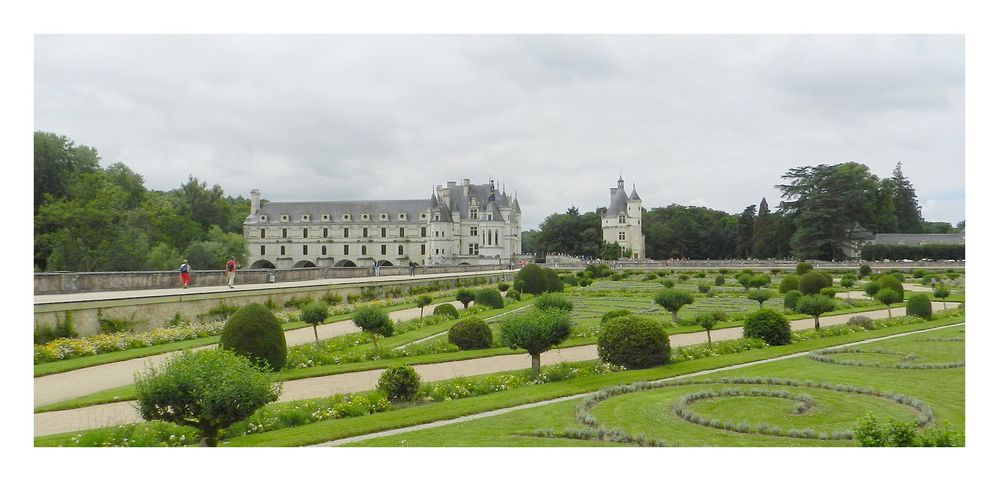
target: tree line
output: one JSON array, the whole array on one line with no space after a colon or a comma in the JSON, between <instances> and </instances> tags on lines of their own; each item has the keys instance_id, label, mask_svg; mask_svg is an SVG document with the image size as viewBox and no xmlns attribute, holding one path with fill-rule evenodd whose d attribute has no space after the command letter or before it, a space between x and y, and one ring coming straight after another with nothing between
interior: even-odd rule
<instances>
[{"instance_id":1,"label":"tree line","mask_svg":"<svg viewBox=\"0 0 999 481\"><path fill-rule=\"evenodd\" d=\"M210 186L191 175L180 187L165 192L146 189L142 176L121 163L115 163L103 168L97 149L75 143L64 136L46 132L34 132L34 265L36 271L120 271L176 269L185 257L195 269L222 269L228 256L233 255L242 263L248 256L242 225L251 205L247 198L226 196L219 185Z\"/></svg>"},{"instance_id":2,"label":"tree line","mask_svg":"<svg viewBox=\"0 0 999 481\"><path fill-rule=\"evenodd\" d=\"M864 164L850 162L842 164L795 167L784 174L779 188L781 200L776 211L771 211L766 197L757 205L749 205L738 215L704 207L673 205L643 209L642 225L646 244L646 256L653 259L798 258L831 260L845 258L844 248L852 244L864 229L870 233L950 233L959 230L944 222L926 222L923 218L914 187L902 172L901 163L897 164L890 178L880 179ZM605 244L602 238L601 220L605 207L584 213L572 206L566 213L549 215L537 229L523 232L523 252L544 252L616 260L616 244Z\"/></svg>"}]
</instances>

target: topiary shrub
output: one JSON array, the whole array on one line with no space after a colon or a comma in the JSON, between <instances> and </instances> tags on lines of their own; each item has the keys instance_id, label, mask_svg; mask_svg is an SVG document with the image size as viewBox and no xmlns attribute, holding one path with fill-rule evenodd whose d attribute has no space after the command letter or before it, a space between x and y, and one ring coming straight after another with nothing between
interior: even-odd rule
<instances>
[{"instance_id":1,"label":"topiary shrub","mask_svg":"<svg viewBox=\"0 0 999 481\"><path fill-rule=\"evenodd\" d=\"M925 294L914 294L909 299L906 305L906 315L911 316L920 317L927 320L931 320L932 316L932 306L929 296Z\"/></svg>"},{"instance_id":2,"label":"topiary shrub","mask_svg":"<svg viewBox=\"0 0 999 481\"><path fill-rule=\"evenodd\" d=\"M201 433L204 446L216 446L219 432L234 423L246 418L263 406L278 399L281 389L280 385L273 383L270 374L263 372L264 368L243 357L225 349L206 349L197 351L184 351L180 354L172 356L161 366L149 368L146 372L137 374L135 380L136 400L141 417L147 421L160 420L180 425L193 427Z\"/></svg>"},{"instance_id":3,"label":"topiary shrub","mask_svg":"<svg viewBox=\"0 0 999 481\"><path fill-rule=\"evenodd\" d=\"M797 264L796 269L796 274L800 276L812 270L813 266L811 263L803 262Z\"/></svg>"},{"instance_id":4,"label":"topiary shrub","mask_svg":"<svg viewBox=\"0 0 999 481\"><path fill-rule=\"evenodd\" d=\"M784 307L790 310L794 310L797 303L800 298L804 295L801 291L796 290L792 290L785 293L784 298Z\"/></svg>"},{"instance_id":5,"label":"topiary shrub","mask_svg":"<svg viewBox=\"0 0 999 481\"><path fill-rule=\"evenodd\" d=\"M719 275L715 277L715 286L723 286L725 283L725 276L723 275Z\"/></svg>"},{"instance_id":6,"label":"topiary shrub","mask_svg":"<svg viewBox=\"0 0 999 481\"><path fill-rule=\"evenodd\" d=\"M763 307L763 303L768 300L775 296L773 291L768 289L759 289L750 292L747 296L747 298L756 301L760 304L760 307Z\"/></svg>"},{"instance_id":7,"label":"topiary shrub","mask_svg":"<svg viewBox=\"0 0 999 481\"><path fill-rule=\"evenodd\" d=\"M520 291L512 289L509 289L506 296L508 300L509 299L516 301L520 301L521 299L521 295Z\"/></svg>"},{"instance_id":8,"label":"topiary shrub","mask_svg":"<svg viewBox=\"0 0 999 481\"><path fill-rule=\"evenodd\" d=\"M487 288L476 291L475 296L475 301L476 305L487 306L496 309L502 308L504 305L504 301L502 295L498 289L490 288Z\"/></svg>"},{"instance_id":9,"label":"topiary shrub","mask_svg":"<svg viewBox=\"0 0 999 481\"><path fill-rule=\"evenodd\" d=\"M387 337L391 336L394 331L394 324L387 313L384 310L374 306L365 306L354 311L353 318L354 324L364 332L370 335L376 351L378 350L377 341L378 336Z\"/></svg>"},{"instance_id":10,"label":"topiary shrub","mask_svg":"<svg viewBox=\"0 0 999 481\"><path fill-rule=\"evenodd\" d=\"M790 324L784 316L776 311L768 308L763 308L747 314L744 323L744 337L758 338L764 340L767 344L772 346L789 344L791 341L791 333Z\"/></svg>"},{"instance_id":11,"label":"topiary shrub","mask_svg":"<svg viewBox=\"0 0 999 481\"><path fill-rule=\"evenodd\" d=\"M553 269L544 268L543 270L546 280L546 285L545 292L564 292L564 285L561 279Z\"/></svg>"},{"instance_id":12,"label":"topiary shrub","mask_svg":"<svg viewBox=\"0 0 999 481\"><path fill-rule=\"evenodd\" d=\"M672 314L673 324L679 324L678 311L685 305L694 303L694 299L692 295L684 291L676 289L664 289L656 294L653 299L655 303L661 306Z\"/></svg>"},{"instance_id":13,"label":"topiary shrub","mask_svg":"<svg viewBox=\"0 0 999 481\"><path fill-rule=\"evenodd\" d=\"M601 329L597 339L598 354L601 360L613 364L623 366L630 369L640 369L664 364L669 361L670 346L668 336L663 326L654 320L640 317L626 316L610 319Z\"/></svg>"},{"instance_id":14,"label":"topiary shrub","mask_svg":"<svg viewBox=\"0 0 999 481\"><path fill-rule=\"evenodd\" d=\"M435 307L433 311L433 315L454 319L458 319L459 315L457 308L453 305L448 303L444 303L439 305Z\"/></svg>"},{"instance_id":15,"label":"topiary shrub","mask_svg":"<svg viewBox=\"0 0 999 481\"><path fill-rule=\"evenodd\" d=\"M500 332L502 344L514 349L526 349L531 356L532 360L532 379L537 377L540 372L540 355L544 352L561 343L569 337L573 323L568 312L560 309L534 309L514 314L500 325Z\"/></svg>"},{"instance_id":16,"label":"topiary shrub","mask_svg":"<svg viewBox=\"0 0 999 481\"><path fill-rule=\"evenodd\" d=\"M617 309L606 312L602 317L600 322L602 326L604 324L608 321L615 318L620 317L631 315L631 311L624 309Z\"/></svg>"},{"instance_id":17,"label":"topiary shrub","mask_svg":"<svg viewBox=\"0 0 999 481\"><path fill-rule=\"evenodd\" d=\"M287 347L284 333L275 315L265 307L259 304L254 303L243 307L236 311L224 325L220 340L221 347L246 357L274 371L279 370L284 367L287 357Z\"/></svg>"},{"instance_id":18,"label":"topiary shrub","mask_svg":"<svg viewBox=\"0 0 999 481\"><path fill-rule=\"evenodd\" d=\"M377 385L379 390L385 393L388 399L393 402L413 400L419 387L421 378L411 366L397 366L388 368L384 371L380 377Z\"/></svg>"},{"instance_id":19,"label":"topiary shrub","mask_svg":"<svg viewBox=\"0 0 999 481\"><path fill-rule=\"evenodd\" d=\"M874 325L873 320L866 316L858 315L850 318L847 323L849 325L857 325L862 327L866 330L873 329Z\"/></svg>"},{"instance_id":20,"label":"topiary shrub","mask_svg":"<svg viewBox=\"0 0 999 481\"><path fill-rule=\"evenodd\" d=\"M831 280L821 273L816 271L810 271L800 276L798 290L807 295L819 294L822 288L831 287Z\"/></svg>"},{"instance_id":21,"label":"topiary shrub","mask_svg":"<svg viewBox=\"0 0 999 481\"><path fill-rule=\"evenodd\" d=\"M463 350L481 349L491 347L493 339L492 332L490 328L486 322L478 318L472 317L460 321L451 327L448 333L448 341Z\"/></svg>"},{"instance_id":22,"label":"topiary shrub","mask_svg":"<svg viewBox=\"0 0 999 481\"><path fill-rule=\"evenodd\" d=\"M836 309L836 302L830 297L820 294L818 295L807 295L800 298L797 303L794 309L796 312L813 316L816 330L820 330L820 319L821 314L832 311Z\"/></svg>"},{"instance_id":23,"label":"topiary shrub","mask_svg":"<svg viewBox=\"0 0 999 481\"><path fill-rule=\"evenodd\" d=\"M706 293L710 291L711 289L711 285L707 283L700 283L697 288L700 293Z\"/></svg>"},{"instance_id":24,"label":"topiary shrub","mask_svg":"<svg viewBox=\"0 0 999 481\"><path fill-rule=\"evenodd\" d=\"M859 267L858 272L858 276L859 278L863 278L870 275L872 271L871 267L866 264L864 264Z\"/></svg>"},{"instance_id":25,"label":"topiary shrub","mask_svg":"<svg viewBox=\"0 0 999 481\"><path fill-rule=\"evenodd\" d=\"M792 274L785 276L781 279L778 290L779 294L784 294L790 291L799 289L799 283L800 279L798 275Z\"/></svg>"},{"instance_id":26,"label":"topiary shrub","mask_svg":"<svg viewBox=\"0 0 999 481\"><path fill-rule=\"evenodd\" d=\"M830 298L835 298L837 293L838 292L836 288L832 287L827 287L820 289L820 290L819 294Z\"/></svg>"},{"instance_id":27,"label":"topiary shrub","mask_svg":"<svg viewBox=\"0 0 999 481\"><path fill-rule=\"evenodd\" d=\"M461 288L456 291L456 300L462 303L464 309L467 309L469 304L473 301L475 297L475 293L469 289Z\"/></svg>"},{"instance_id":28,"label":"topiary shrub","mask_svg":"<svg viewBox=\"0 0 999 481\"><path fill-rule=\"evenodd\" d=\"M313 326L317 347L319 343L317 328L318 325L323 323L329 316L329 308L327 304L323 302L315 302L305 305L302 309L299 318L302 321Z\"/></svg>"},{"instance_id":29,"label":"topiary shrub","mask_svg":"<svg viewBox=\"0 0 999 481\"><path fill-rule=\"evenodd\" d=\"M878 278L878 282L883 290L885 288L891 289L897 292L900 296L904 296L904 289L901 282L895 276L891 275L886 275Z\"/></svg>"},{"instance_id":30,"label":"topiary shrub","mask_svg":"<svg viewBox=\"0 0 999 481\"><path fill-rule=\"evenodd\" d=\"M515 278L514 285L517 290L533 294L539 294L547 291L547 278L544 270L536 264L527 264L520 270Z\"/></svg>"},{"instance_id":31,"label":"topiary shrub","mask_svg":"<svg viewBox=\"0 0 999 481\"><path fill-rule=\"evenodd\" d=\"M556 309L568 312L572 310L573 306L572 302L563 296L554 294L544 294L536 298L535 307L540 310L549 310Z\"/></svg>"},{"instance_id":32,"label":"topiary shrub","mask_svg":"<svg viewBox=\"0 0 999 481\"><path fill-rule=\"evenodd\" d=\"M501 283L498 283L497 287L500 292L505 292L512 286L508 283L504 282L499 282Z\"/></svg>"},{"instance_id":33,"label":"topiary shrub","mask_svg":"<svg viewBox=\"0 0 999 481\"><path fill-rule=\"evenodd\" d=\"M675 283L673 280L669 279L663 279L661 282L662 285L667 288L671 288L674 287Z\"/></svg>"}]
</instances>

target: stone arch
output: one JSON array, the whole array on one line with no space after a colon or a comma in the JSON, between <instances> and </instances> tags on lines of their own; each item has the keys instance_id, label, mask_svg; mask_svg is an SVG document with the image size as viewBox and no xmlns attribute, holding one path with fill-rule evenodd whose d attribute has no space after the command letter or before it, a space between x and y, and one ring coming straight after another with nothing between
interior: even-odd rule
<instances>
[{"instance_id":1,"label":"stone arch","mask_svg":"<svg viewBox=\"0 0 999 481\"><path fill-rule=\"evenodd\" d=\"M380 260L376 262L380 266L393 266L393 265L390 261L386 260Z\"/></svg>"},{"instance_id":2,"label":"stone arch","mask_svg":"<svg viewBox=\"0 0 999 481\"><path fill-rule=\"evenodd\" d=\"M466 262L462 262L458 265L471 265L470 263Z\"/></svg>"},{"instance_id":3,"label":"stone arch","mask_svg":"<svg viewBox=\"0 0 999 481\"><path fill-rule=\"evenodd\" d=\"M357 267L355 263L352 261L348 259L341 259L334 264L334 267Z\"/></svg>"},{"instance_id":4,"label":"stone arch","mask_svg":"<svg viewBox=\"0 0 999 481\"><path fill-rule=\"evenodd\" d=\"M301 260L294 265L293 268L307 268L316 267L316 264L309 260Z\"/></svg>"},{"instance_id":5,"label":"stone arch","mask_svg":"<svg viewBox=\"0 0 999 481\"><path fill-rule=\"evenodd\" d=\"M250 267L252 269L274 269L277 267L272 263L266 259L262 259L254 262Z\"/></svg>"}]
</instances>

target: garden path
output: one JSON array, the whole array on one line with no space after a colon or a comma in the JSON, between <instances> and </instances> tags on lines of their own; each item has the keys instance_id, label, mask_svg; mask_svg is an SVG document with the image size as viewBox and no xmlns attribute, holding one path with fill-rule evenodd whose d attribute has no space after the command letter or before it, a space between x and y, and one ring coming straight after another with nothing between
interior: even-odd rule
<instances>
[{"instance_id":1,"label":"garden path","mask_svg":"<svg viewBox=\"0 0 999 481\"><path fill-rule=\"evenodd\" d=\"M142 421L131 402L119 402L68 410L34 414L35 436L83 430ZM285 381L280 402L328 396L335 393L347 393L374 389L383 369ZM432 381L530 368L530 357L526 354L511 354L491 357L413 366L424 381ZM542 365L597 359L596 345L586 345L549 351L542 355ZM706 333L701 332L670 335L671 346L675 347L706 342ZM711 337L713 341L737 339L742 337L742 327L714 330ZM821 318L822 326L829 326L845 323L857 313L830 316ZM791 320L792 330L806 330L814 327L814 319ZM860 313L872 319L880 319L889 317L887 309ZM905 311L895 307L892 315L902 315ZM934 310L943 309L942 303L933 302Z\"/></svg>"},{"instance_id":2,"label":"garden path","mask_svg":"<svg viewBox=\"0 0 999 481\"><path fill-rule=\"evenodd\" d=\"M112 388L128 385L134 382L134 374L145 370L148 365L158 365L177 352L169 352L161 354L100 365L34 378L34 407L42 406L56 402L77 397ZM361 331L349 319L319 326L318 331L321 340ZM315 338L312 326L285 331L286 341L289 346L314 342ZM413 307L389 312L389 316L396 321L404 321L420 318L420 309ZM445 303L439 303L424 307L424 314L431 313L436 306ZM446 303L461 308L461 302L451 301Z\"/></svg>"}]
</instances>

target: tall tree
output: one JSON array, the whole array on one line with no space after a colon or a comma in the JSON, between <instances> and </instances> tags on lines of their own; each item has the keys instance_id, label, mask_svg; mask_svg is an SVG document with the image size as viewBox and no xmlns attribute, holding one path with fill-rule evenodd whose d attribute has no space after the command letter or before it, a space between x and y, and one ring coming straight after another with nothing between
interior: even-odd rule
<instances>
[{"instance_id":1,"label":"tall tree","mask_svg":"<svg viewBox=\"0 0 999 481\"><path fill-rule=\"evenodd\" d=\"M923 219L915 191L911 183L904 175L902 171L902 165L899 161L892 173L891 182L894 193L893 197L898 230L904 233L918 233L922 232L922 225Z\"/></svg>"},{"instance_id":2,"label":"tall tree","mask_svg":"<svg viewBox=\"0 0 999 481\"><path fill-rule=\"evenodd\" d=\"M765 196L761 201L755 224L753 228L753 242L752 257L761 259L774 257L773 236L770 211Z\"/></svg>"},{"instance_id":3,"label":"tall tree","mask_svg":"<svg viewBox=\"0 0 999 481\"><path fill-rule=\"evenodd\" d=\"M869 230L874 233L898 233L898 223L895 211L894 187L891 179L882 179L878 186L875 201L875 219L869 227Z\"/></svg>"},{"instance_id":4,"label":"tall tree","mask_svg":"<svg viewBox=\"0 0 999 481\"><path fill-rule=\"evenodd\" d=\"M754 238L753 232L756 219L756 205L751 205L746 207L739 217L738 224L738 232L736 252L738 257L747 258L751 256L753 248Z\"/></svg>"},{"instance_id":5,"label":"tall tree","mask_svg":"<svg viewBox=\"0 0 999 481\"><path fill-rule=\"evenodd\" d=\"M70 183L77 175L98 171L100 158L96 149L83 145L77 146L68 138L47 132L35 131L34 136L34 209L36 213L44 201L46 196L51 196L53 200L65 199L69 194Z\"/></svg>"}]
</instances>

